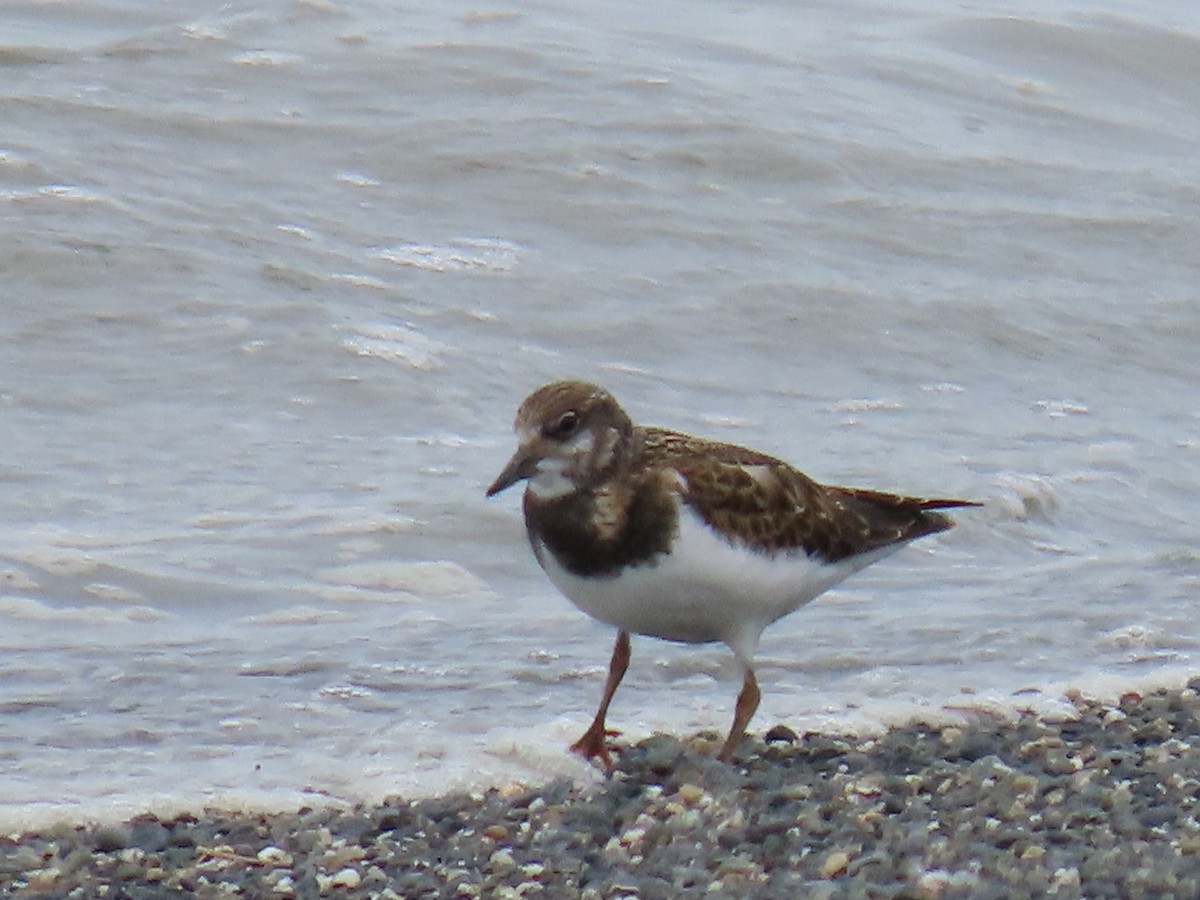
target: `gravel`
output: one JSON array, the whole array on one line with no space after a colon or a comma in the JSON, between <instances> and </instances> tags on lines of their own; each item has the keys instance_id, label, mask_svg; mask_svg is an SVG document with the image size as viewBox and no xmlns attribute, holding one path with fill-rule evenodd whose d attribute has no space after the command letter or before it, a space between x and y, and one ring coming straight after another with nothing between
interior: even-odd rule
<instances>
[{"instance_id":1,"label":"gravel","mask_svg":"<svg viewBox=\"0 0 1200 900\"><path fill-rule=\"evenodd\" d=\"M1200 685L1197 677L1183 690L1124 696L1115 708L1078 698L1076 720L1047 723L1032 716L954 726L908 725L871 739L794 733L783 725L744 743L738 764L724 765L711 758L719 736L653 737L623 750L609 780L581 787L564 778L534 787L516 785L420 800L390 797L377 804L268 814L207 810L167 819L144 814L120 825L61 823L48 829L0 837L0 896L18 898L157 898L162 896L300 898L669 898L997 898L1047 896L1066 898L1200 897Z\"/></svg>"}]
</instances>

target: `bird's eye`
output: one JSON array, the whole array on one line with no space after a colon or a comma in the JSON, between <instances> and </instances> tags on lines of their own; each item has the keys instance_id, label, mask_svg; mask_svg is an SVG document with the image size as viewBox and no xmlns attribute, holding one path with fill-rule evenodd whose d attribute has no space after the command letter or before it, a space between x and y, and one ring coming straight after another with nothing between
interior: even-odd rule
<instances>
[{"instance_id":1,"label":"bird's eye","mask_svg":"<svg viewBox=\"0 0 1200 900\"><path fill-rule=\"evenodd\" d=\"M552 423L547 431L548 436L556 438L565 438L572 434L577 428L579 421L578 413L574 410L570 410L561 415L559 418Z\"/></svg>"}]
</instances>

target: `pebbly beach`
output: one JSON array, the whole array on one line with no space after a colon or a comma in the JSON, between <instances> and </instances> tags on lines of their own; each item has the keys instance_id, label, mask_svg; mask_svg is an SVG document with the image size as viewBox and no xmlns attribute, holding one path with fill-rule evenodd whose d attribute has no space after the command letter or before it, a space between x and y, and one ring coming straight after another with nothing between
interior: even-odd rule
<instances>
[{"instance_id":1,"label":"pebbly beach","mask_svg":"<svg viewBox=\"0 0 1200 900\"><path fill-rule=\"evenodd\" d=\"M1182 898L1200 896L1200 676L1181 689L1124 695L1115 706L1075 697L1076 717L1051 722L1028 714L1006 721L986 719L962 725L909 724L872 738L793 733L783 725L746 741L731 766L711 758L719 736L703 733L684 740L658 735L621 749L609 779L582 787L565 778L534 786L516 784L419 800L391 797L377 803L266 814L205 809L164 819L146 814L115 825L63 822L37 831L0 836L0 896L16 898L153 898L162 896L316 898L520 897L639 898L710 897L906 898L993 897Z\"/></svg>"}]
</instances>

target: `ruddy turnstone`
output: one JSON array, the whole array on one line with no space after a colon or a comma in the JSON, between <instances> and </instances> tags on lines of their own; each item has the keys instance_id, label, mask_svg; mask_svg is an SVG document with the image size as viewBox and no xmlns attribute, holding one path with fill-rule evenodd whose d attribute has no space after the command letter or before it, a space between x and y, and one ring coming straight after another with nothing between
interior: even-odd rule
<instances>
[{"instance_id":1,"label":"ruddy turnstone","mask_svg":"<svg viewBox=\"0 0 1200 900\"><path fill-rule=\"evenodd\" d=\"M630 632L686 643L724 642L733 652L744 676L731 729L717 757L729 762L761 698L752 663L762 631L850 575L916 539L949 529L953 522L935 510L978 505L964 500L909 498L870 490L821 485L782 461L762 453L661 428L635 425L606 389L580 381L560 381L540 388L522 402L514 423L520 446L486 493L490 497L526 479L523 507L528 536L536 559L558 589L583 612L618 629L602 700L592 723L571 750L611 766L605 716L630 659Z\"/></svg>"}]
</instances>

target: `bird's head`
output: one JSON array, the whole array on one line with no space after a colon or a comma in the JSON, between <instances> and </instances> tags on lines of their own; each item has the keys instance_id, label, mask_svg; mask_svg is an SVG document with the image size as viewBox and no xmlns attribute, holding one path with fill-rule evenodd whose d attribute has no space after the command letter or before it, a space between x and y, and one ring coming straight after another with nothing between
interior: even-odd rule
<instances>
[{"instance_id":1,"label":"bird's head","mask_svg":"<svg viewBox=\"0 0 1200 900\"><path fill-rule=\"evenodd\" d=\"M528 490L536 497L548 499L591 488L607 479L625 463L633 427L629 418L609 393L599 386L579 381L561 381L546 385L529 395L519 407L514 426L519 442L517 450L487 491L490 498L521 480L528 480Z\"/></svg>"}]
</instances>

